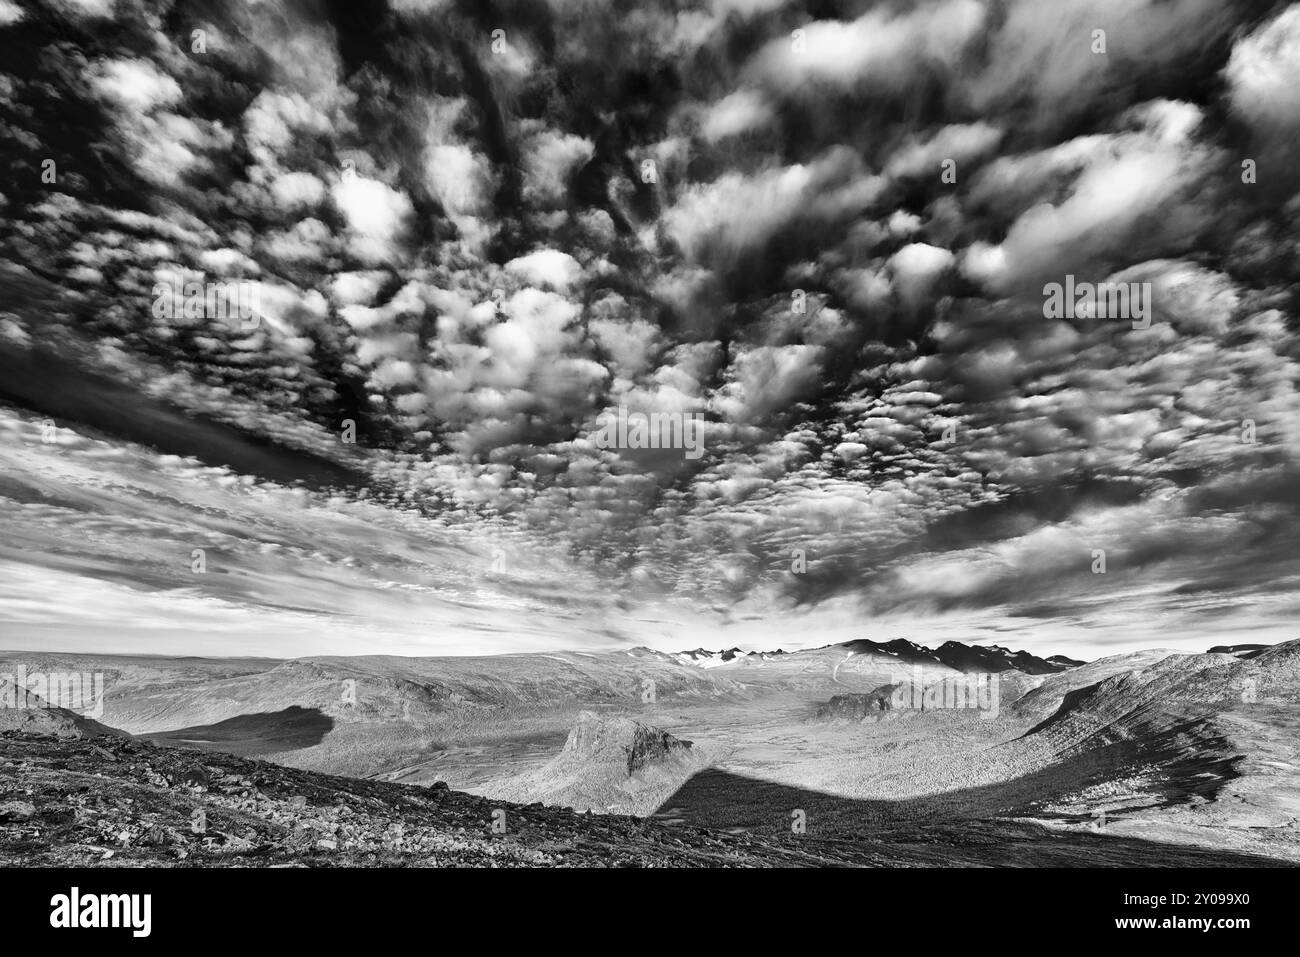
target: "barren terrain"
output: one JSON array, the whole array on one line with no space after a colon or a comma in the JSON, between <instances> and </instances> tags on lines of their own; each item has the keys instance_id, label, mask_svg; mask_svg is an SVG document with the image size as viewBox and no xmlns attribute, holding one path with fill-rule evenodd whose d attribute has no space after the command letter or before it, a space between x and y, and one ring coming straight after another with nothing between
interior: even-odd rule
<instances>
[{"instance_id":1,"label":"barren terrain","mask_svg":"<svg viewBox=\"0 0 1300 957\"><path fill-rule=\"evenodd\" d=\"M1077 864L1299 862L1296 642L1249 655L1146 652L1030 674L1011 668L1000 675L997 709L913 707L908 681L931 689L964 673L941 663L896 660L887 652L836 647L768 658L751 656L704 668L650 651L463 659L320 659L233 662L11 655L3 667L103 670L108 676L103 712L96 721L53 709L41 711L42 724L11 723L5 801L39 793L61 808L78 785L60 771L60 749L69 748L123 787L161 788L149 801L194 808L224 797L210 789L176 792L176 780L161 781L149 760L224 767L237 756L266 759L259 774L326 788L396 787L383 795L460 794L490 838L493 808L524 806L569 824L592 811L628 833L727 835L762 845L722 844L738 864L808 853L822 863ZM824 707L837 694L871 702L865 717ZM122 846L94 843L117 854L142 840L127 815ZM348 861L395 850L361 843ZM259 797L244 794L236 808L256 818ZM103 751L126 748L145 763L110 759ZM213 848L185 840L187 854ZM655 857L628 850L642 864Z\"/></svg>"}]
</instances>

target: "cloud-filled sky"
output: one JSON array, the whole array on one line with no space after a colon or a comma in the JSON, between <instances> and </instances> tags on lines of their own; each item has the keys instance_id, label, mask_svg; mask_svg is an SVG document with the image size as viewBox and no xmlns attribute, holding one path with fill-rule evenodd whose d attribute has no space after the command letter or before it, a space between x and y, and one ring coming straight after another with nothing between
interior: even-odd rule
<instances>
[{"instance_id":1,"label":"cloud-filled sky","mask_svg":"<svg viewBox=\"0 0 1300 957\"><path fill-rule=\"evenodd\" d=\"M1300 334L1300 4L1210 0L944 0L917 2L730 0L151 2L140 0L0 1L0 646L213 654L459 654L608 646L798 648L856 637L987 642L1088 658L1129 649L1292 639L1300 605ZM607 448L600 430L619 411L702 416L704 450ZM1130 282L1148 292L1149 320L1045 307L1046 286ZM256 305L252 322L189 307L185 283L236 287ZM179 292L159 309L159 282Z\"/></svg>"}]
</instances>

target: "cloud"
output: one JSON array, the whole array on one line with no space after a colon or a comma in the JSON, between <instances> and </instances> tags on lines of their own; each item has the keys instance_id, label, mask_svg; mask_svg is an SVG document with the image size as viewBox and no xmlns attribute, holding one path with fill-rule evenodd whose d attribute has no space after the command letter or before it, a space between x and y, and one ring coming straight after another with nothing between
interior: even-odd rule
<instances>
[{"instance_id":1,"label":"cloud","mask_svg":"<svg viewBox=\"0 0 1300 957\"><path fill-rule=\"evenodd\" d=\"M369 263L387 262L400 258L403 237L414 208L406 195L382 182L355 174L341 176L331 187L331 195L335 204L346 219L349 227L349 249L361 261Z\"/></svg>"},{"instance_id":2,"label":"cloud","mask_svg":"<svg viewBox=\"0 0 1300 957\"><path fill-rule=\"evenodd\" d=\"M1236 43L1224 71L1234 109L1265 135L1274 135L1282 129L1293 132L1300 126L1300 92L1295 81L1300 69L1300 6L1292 5Z\"/></svg>"},{"instance_id":3,"label":"cloud","mask_svg":"<svg viewBox=\"0 0 1300 957\"><path fill-rule=\"evenodd\" d=\"M771 42L757 57L755 67L758 75L778 89L792 91L810 83L845 88L867 86L896 91L906 86L910 78L927 69L953 67L970 44L979 36L986 18L985 6L977 0L944 0L922 4L909 12L895 15L882 8L873 9L855 21L815 21L798 28L799 34Z\"/></svg>"},{"instance_id":4,"label":"cloud","mask_svg":"<svg viewBox=\"0 0 1300 957\"><path fill-rule=\"evenodd\" d=\"M569 289L577 281L581 274L581 265L571 256L557 250L540 250L512 260L505 265L506 270L535 285L564 291Z\"/></svg>"},{"instance_id":5,"label":"cloud","mask_svg":"<svg viewBox=\"0 0 1300 957\"><path fill-rule=\"evenodd\" d=\"M714 404L729 420L743 422L762 417L775 410L783 409L807 395L817 387L822 351L819 347L807 345L790 345L782 347L763 346L743 351L737 355L730 368L731 381L720 390Z\"/></svg>"},{"instance_id":6,"label":"cloud","mask_svg":"<svg viewBox=\"0 0 1300 957\"><path fill-rule=\"evenodd\" d=\"M757 90L739 90L711 105L701 120L701 133L708 141L715 142L745 133L758 128L766 127L775 117L775 112Z\"/></svg>"},{"instance_id":7,"label":"cloud","mask_svg":"<svg viewBox=\"0 0 1300 957\"><path fill-rule=\"evenodd\" d=\"M881 184L864 169L859 159L847 150L833 149L809 163L764 170L752 175L727 173L710 183L689 188L664 215L665 229L691 260L701 262L734 260L738 255L766 241L791 224L800 221L825 225L849 219L875 198Z\"/></svg>"},{"instance_id":8,"label":"cloud","mask_svg":"<svg viewBox=\"0 0 1300 957\"><path fill-rule=\"evenodd\" d=\"M139 59L103 61L91 68L88 78L96 91L122 109L131 111L150 112L161 107L174 105L182 99L181 87L174 78L161 72L151 61Z\"/></svg>"},{"instance_id":9,"label":"cloud","mask_svg":"<svg viewBox=\"0 0 1300 957\"><path fill-rule=\"evenodd\" d=\"M290 172L278 176L270 185L271 193L280 210L290 212L306 207L315 207L322 202L326 194L325 184L317 177L305 172Z\"/></svg>"},{"instance_id":10,"label":"cloud","mask_svg":"<svg viewBox=\"0 0 1300 957\"><path fill-rule=\"evenodd\" d=\"M923 175L935 176L946 159L961 163L991 151L1003 137L1003 131L987 123L980 123L946 125L927 137L913 136L893 152L885 169L886 175L893 177Z\"/></svg>"},{"instance_id":11,"label":"cloud","mask_svg":"<svg viewBox=\"0 0 1300 957\"><path fill-rule=\"evenodd\" d=\"M140 17L119 16L111 32L70 26L0 77L5 112L0 237L0 373L27 409L3 416L5 472L23 488L0 498L10 548L0 616L69 640L86 616L40 596L73 593L111 609L147 645L170 619L250 643L250 622L273 622L274 643L312 650L310 608L331 647L354 651L357 619L387 647L431 651L647 638L674 648L762 626L755 639L892 627L909 636L1005 633L1070 651L1134 639L1133 621L1174 621L1192 637L1223 626L1204 612L1277 593L1244 620L1271 634L1291 606L1295 498L1286 492L1300 447L1296 322L1300 209L1286 157L1294 138L1295 8L1202 0L951 0L829 8L784 0L714 0L691 7L557 2L509 25L506 55L455 4L408 2L363 31L324 6L272 3L214 8L206 55ZM198 311L172 320L152 314L153 283L173 273L257 284L260 320L255 330ZM599 447L600 416L619 408L705 415L704 454ZM1151 284L1151 324L1044 314L1042 288L1065 279ZM203 593L166 563L193 540L228 549L233 570ZM529 573L498 583L475 569L501 539L527 558ZM33 379L24 353L38 345L72 370L52 382ZM14 29L84 17L67 4L34 3ZM45 416L86 427L51 449L31 438ZM194 461L166 461L144 443L176 441ZM1104 583L1085 569L1096 546L1114 560ZM56 182L32 184L47 157L58 166ZM1244 157L1259 158L1258 184L1241 180ZM808 554L807 574L788 571L793 548ZM75 544L110 542L91 557Z\"/></svg>"},{"instance_id":12,"label":"cloud","mask_svg":"<svg viewBox=\"0 0 1300 957\"><path fill-rule=\"evenodd\" d=\"M998 290L1060 274L1087 269L1131 253L1135 233L1140 230L1150 252L1169 250L1181 241L1187 227L1199 225L1206 212L1190 211L1191 221L1176 209L1204 170L1211 152L1192 138L1203 115L1192 104L1158 101L1142 106L1132 114L1139 130L1085 139L1078 154L1065 148L1078 169L1065 197L1056 202L1039 202L1020 214L997 249L973 248L968 273ZM1040 165L1040 156L1001 160L986 175L996 181ZM1053 166L1062 152L1059 147L1046 163ZM1162 221L1152 224L1148 219L1160 209Z\"/></svg>"},{"instance_id":13,"label":"cloud","mask_svg":"<svg viewBox=\"0 0 1300 957\"><path fill-rule=\"evenodd\" d=\"M461 141L456 129L463 121L469 105L462 99L437 97L428 102L423 133L422 176L426 188L441 204L471 247L478 250L487 242L492 230L487 220L491 211L490 200L496 187L496 175L487 156Z\"/></svg>"},{"instance_id":14,"label":"cloud","mask_svg":"<svg viewBox=\"0 0 1300 957\"><path fill-rule=\"evenodd\" d=\"M953 264L955 257L949 250L923 243L912 243L903 247L890 258L889 263L896 280L896 285L905 300L912 304L918 303L930 290L936 280Z\"/></svg>"},{"instance_id":15,"label":"cloud","mask_svg":"<svg viewBox=\"0 0 1300 957\"><path fill-rule=\"evenodd\" d=\"M974 106L982 111L1026 101L1033 105L1032 121L1051 127L1087 109L1123 107L1127 92L1143 78L1158 80L1171 65L1192 61L1212 44L1230 34L1238 14L1233 5L1210 0L1063 0L1048 7L1031 0L1015 0L1008 6L990 40L985 68L973 80L969 93ZM1095 30L1104 32L1105 51L1101 53Z\"/></svg>"},{"instance_id":16,"label":"cloud","mask_svg":"<svg viewBox=\"0 0 1300 957\"><path fill-rule=\"evenodd\" d=\"M526 134L524 197L544 207L561 204L567 196L569 178L577 168L591 159L594 154L594 146L589 139L529 124L532 129Z\"/></svg>"},{"instance_id":17,"label":"cloud","mask_svg":"<svg viewBox=\"0 0 1300 957\"><path fill-rule=\"evenodd\" d=\"M89 19L111 17L115 10L116 0L58 0L54 5L67 15Z\"/></svg>"}]
</instances>

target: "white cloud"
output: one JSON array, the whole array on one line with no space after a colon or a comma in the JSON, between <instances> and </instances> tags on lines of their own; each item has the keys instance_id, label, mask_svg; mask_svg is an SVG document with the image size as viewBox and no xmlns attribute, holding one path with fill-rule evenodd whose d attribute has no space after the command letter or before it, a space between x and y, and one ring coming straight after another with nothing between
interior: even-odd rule
<instances>
[{"instance_id":1,"label":"white cloud","mask_svg":"<svg viewBox=\"0 0 1300 957\"><path fill-rule=\"evenodd\" d=\"M335 276L331 284L331 291L336 301L343 305L371 305L388 273L380 271L357 272L341 273Z\"/></svg>"},{"instance_id":2,"label":"white cloud","mask_svg":"<svg viewBox=\"0 0 1300 957\"><path fill-rule=\"evenodd\" d=\"M272 231L265 236L262 247L274 258L293 262L303 262L318 261L328 254L334 242L334 236L324 223L314 218L306 218L296 223L288 229Z\"/></svg>"},{"instance_id":3,"label":"white cloud","mask_svg":"<svg viewBox=\"0 0 1300 957\"><path fill-rule=\"evenodd\" d=\"M836 147L809 163L764 170L750 175L730 171L709 184L694 185L683 191L677 203L664 214L663 225L691 259L701 261L717 250L730 256L763 242L792 221L803 219L812 221L850 219L875 198L881 188L881 180L867 173L857 153Z\"/></svg>"},{"instance_id":4,"label":"white cloud","mask_svg":"<svg viewBox=\"0 0 1300 957\"><path fill-rule=\"evenodd\" d=\"M614 369L621 375L628 379L635 377L647 368L652 351L656 347L659 336L657 327L642 320L597 319L590 322L589 327L593 338L610 354Z\"/></svg>"},{"instance_id":5,"label":"white cloud","mask_svg":"<svg viewBox=\"0 0 1300 957\"><path fill-rule=\"evenodd\" d=\"M959 164L956 173L964 178L964 171L960 167L965 161L989 152L997 146L1003 135L1002 130L984 121L970 124L953 124L941 128L926 138L912 137L892 153L885 168L886 175L893 177L909 175L926 175L939 176L943 161L950 159Z\"/></svg>"},{"instance_id":6,"label":"white cloud","mask_svg":"<svg viewBox=\"0 0 1300 957\"><path fill-rule=\"evenodd\" d=\"M741 351L728 369L729 382L719 391L714 401L715 408L728 419L735 422L746 422L789 407L792 403L807 396L818 384L824 350L817 346L803 345L763 346Z\"/></svg>"},{"instance_id":7,"label":"white cloud","mask_svg":"<svg viewBox=\"0 0 1300 957\"><path fill-rule=\"evenodd\" d=\"M570 288L581 277L581 266L572 256L556 250L544 249L513 259L505 265L506 270L533 284L562 291Z\"/></svg>"},{"instance_id":8,"label":"white cloud","mask_svg":"<svg viewBox=\"0 0 1300 957\"><path fill-rule=\"evenodd\" d=\"M377 263L398 259L401 249L401 241L413 210L410 199L403 193L380 181L350 173L339 178L332 187L331 194L336 205L346 218L349 228L349 249L359 258L367 262Z\"/></svg>"},{"instance_id":9,"label":"white cloud","mask_svg":"<svg viewBox=\"0 0 1300 957\"><path fill-rule=\"evenodd\" d=\"M775 117L775 113L762 94L754 90L738 90L709 107L701 122L701 133L707 141L715 142L769 125Z\"/></svg>"},{"instance_id":10,"label":"white cloud","mask_svg":"<svg viewBox=\"0 0 1300 957\"><path fill-rule=\"evenodd\" d=\"M594 145L590 140L543 127L538 123L527 132L524 144L524 196L526 200L544 206L561 204L567 196L568 180L574 171L594 156Z\"/></svg>"},{"instance_id":11,"label":"white cloud","mask_svg":"<svg viewBox=\"0 0 1300 957\"><path fill-rule=\"evenodd\" d=\"M903 247L890 258L889 264L894 273L896 286L906 301L917 303L928 293L934 281L952 265L955 258L952 252L944 248L922 243L912 243Z\"/></svg>"},{"instance_id":12,"label":"white cloud","mask_svg":"<svg viewBox=\"0 0 1300 957\"><path fill-rule=\"evenodd\" d=\"M456 131L469 105L463 98L433 98L427 105L422 171L425 184L431 194L436 197L472 248L480 250L493 231L487 221L491 214L491 199L495 186L495 178L487 157L462 141Z\"/></svg>"},{"instance_id":13,"label":"white cloud","mask_svg":"<svg viewBox=\"0 0 1300 957\"><path fill-rule=\"evenodd\" d=\"M783 89L795 89L812 80L850 89L862 84L894 89L904 88L917 73L934 65L953 66L984 27L986 12L979 0L945 0L923 4L898 15L878 6L852 22L816 21L801 27L803 48L793 36L772 41L756 58L757 72L769 82Z\"/></svg>"},{"instance_id":14,"label":"white cloud","mask_svg":"<svg viewBox=\"0 0 1300 957\"><path fill-rule=\"evenodd\" d=\"M1269 133L1279 126L1293 129L1300 125L1300 5L1293 4L1276 17L1235 44L1225 71L1234 108L1265 133Z\"/></svg>"},{"instance_id":15,"label":"white cloud","mask_svg":"<svg viewBox=\"0 0 1300 957\"><path fill-rule=\"evenodd\" d=\"M0 27L5 27L21 21L25 15L24 10L11 0L0 0Z\"/></svg>"},{"instance_id":16,"label":"white cloud","mask_svg":"<svg viewBox=\"0 0 1300 957\"><path fill-rule=\"evenodd\" d=\"M326 191L324 183L314 175L304 172L288 172L277 177L273 180L270 187L271 193L280 209L290 211L318 205L324 198Z\"/></svg>"},{"instance_id":17,"label":"white cloud","mask_svg":"<svg viewBox=\"0 0 1300 957\"><path fill-rule=\"evenodd\" d=\"M161 107L174 105L182 99L181 86L169 75L162 72L151 61L139 59L101 61L92 67L88 75L92 88L124 110L146 113Z\"/></svg>"},{"instance_id":18,"label":"white cloud","mask_svg":"<svg viewBox=\"0 0 1300 957\"><path fill-rule=\"evenodd\" d=\"M263 90L246 109L242 118L245 140L250 151L261 166L268 169L252 171L254 177L278 174L279 157L290 149L295 140L305 134L321 135L331 130L330 118L302 95Z\"/></svg>"},{"instance_id":19,"label":"white cloud","mask_svg":"<svg viewBox=\"0 0 1300 957\"><path fill-rule=\"evenodd\" d=\"M1147 242L1158 241L1162 228L1170 241L1177 242L1189 224L1177 214L1177 203L1196 200L1190 185L1208 163L1206 149L1192 142L1192 135L1201 118L1200 110L1191 104L1155 101L1130 114L1142 128L1137 132L1086 138L1079 158L1083 168L1061 200L1035 204L1016 219L996 253L984 247L972 250L965 263L967 275L981 275L996 291L1058 272L1088 267L1098 260L1123 259L1131 253L1132 231L1157 209L1163 212L1156 231L1148 231ZM1011 160L1006 169L1014 171L1020 160ZM1032 156L1024 162L1031 167L1037 160Z\"/></svg>"}]
</instances>

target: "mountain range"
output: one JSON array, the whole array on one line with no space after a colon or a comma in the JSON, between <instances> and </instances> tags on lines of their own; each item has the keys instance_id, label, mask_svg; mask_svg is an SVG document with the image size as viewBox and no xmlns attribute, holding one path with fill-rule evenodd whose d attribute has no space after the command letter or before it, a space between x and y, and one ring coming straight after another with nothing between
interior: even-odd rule
<instances>
[{"instance_id":1,"label":"mountain range","mask_svg":"<svg viewBox=\"0 0 1300 957\"><path fill-rule=\"evenodd\" d=\"M905 639L877 642L867 639L857 639L812 650L840 649L856 654L885 655L905 664L942 665L963 673L980 672L998 673L1015 670L1030 675L1054 674L1082 665L1083 661L1060 655L1041 658L1024 651L1013 651L997 645L982 646L965 644L949 640L934 650ZM718 651L709 651L701 648L678 653L674 657L683 663L712 668L743 660L768 660L789 654L780 649L773 652L749 652L734 648Z\"/></svg>"}]
</instances>

